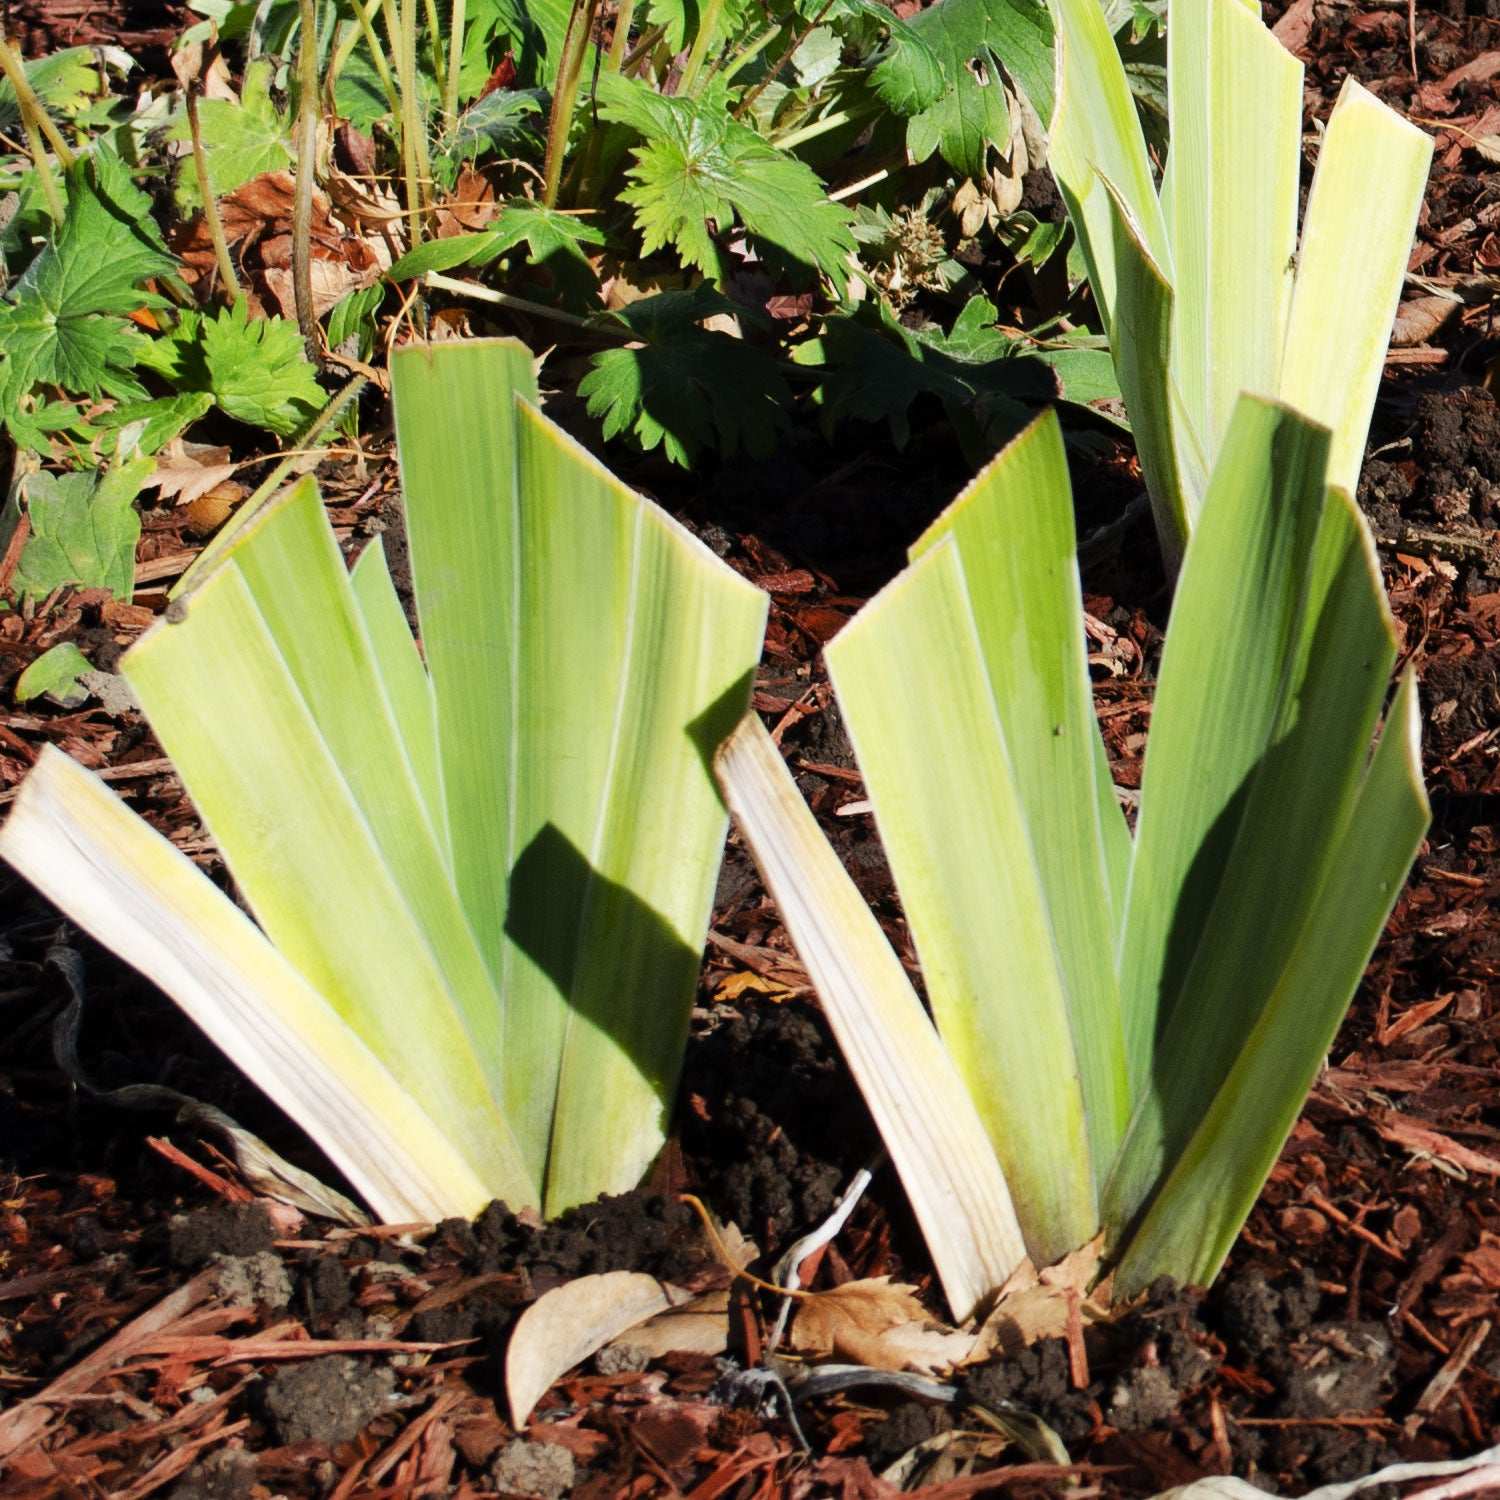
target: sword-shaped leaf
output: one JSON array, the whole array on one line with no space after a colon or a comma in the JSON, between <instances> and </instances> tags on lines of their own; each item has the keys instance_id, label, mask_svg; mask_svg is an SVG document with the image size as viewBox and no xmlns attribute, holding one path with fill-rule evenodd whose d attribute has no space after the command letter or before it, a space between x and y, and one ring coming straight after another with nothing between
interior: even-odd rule
<instances>
[{"instance_id":1,"label":"sword-shaped leaf","mask_svg":"<svg viewBox=\"0 0 1500 1500\"><path fill-rule=\"evenodd\" d=\"M378 548L349 573L311 480L272 502L228 542L216 564L122 665L264 932L226 922L222 897L189 867L163 862L144 827L100 843L78 818L130 820L82 771L50 772L25 804L48 812L8 826L2 850L111 945L142 963L329 1147L383 1213L398 1201L429 1215L473 1212L491 1195L552 1210L635 1183L663 1139L726 819L708 764L713 747L744 709L767 601L663 513L619 484L534 409L530 356L513 342L407 350L394 359L394 385L429 677ZM360 1094L411 1143L389 1171L370 1154L390 1149L386 1131L338 1126L338 1108ZM101 882L131 878L147 886L123 926L93 893ZM241 1023L246 1004L273 984L285 986L263 1044ZM177 933L200 914L209 932L186 966L168 962ZM293 1082L273 1088L306 1016L305 1057Z\"/></svg>"},{"instance_id":2,"label":"sword-shaped leaf","mask_svg":"<svg viewBox=\"0 0 1500 1500\"><path fill-rule=\"evenodd\" d=\"M1304 221L1279 396L1332 429L1329 482L1354 493L1430 164L1432 139L1349 78L1344 84L1324 135Z\"/></svg>"},{"instance_id":3,"label":"sword-shaped leaf","mask_svg":"<svg viewBox=\"0 0 1500 1500\"><path fill-rule=\"evenodd\" d=\"M1028 1245L1039 1264L1052 1261L1091 1237L1098 1223L1095 1191L1118 1142L1130 1108L1114 965L1110 854L1126 831L1117 806L1104 817L1097 793L1097 735L1085 664L1067 472L1056 417L1049 413L1002 452L916 547L915 561L828 646L826 656L921 961L935 1020L978 1106L1022 1214Z\"/></svg>"},{"instance_id":4,"label":"sword-shaped leaf","mask_svg":"<svg viewBox=\"0 0 1500 1500\"><path fill-rule=\"evenodd\" d=\"M1327 861L1322 886L1301 915L1296 940L1252 1030L1243 1039L1234 1063L1132 1239L1117 1272L1117 1285L1124 1296L1166 1273L1187 1284L1208 1285L1215 1277L1289 1135L1424 836L1430 814L1422 783L1416 687L1410 671L1403 676L1376 750Z\"/></svg>"},{"instance_id":5,"label":"sword-shaped leaf","mask_svg":"<svg viewBox=\"0 0 1500 1500\"><path fill-rule=\"evenodd\" d=\"M990 1291L1005 1281L1026 1254L1010 1195L974 1101L936 1033L893 950L797 791L780 753L756 718L749 715L720 750L716 767L726 796L817 989L835 1036L863 1093L912 1203L955 1318L964 1320Z\"/></svg>"}]
</instances>

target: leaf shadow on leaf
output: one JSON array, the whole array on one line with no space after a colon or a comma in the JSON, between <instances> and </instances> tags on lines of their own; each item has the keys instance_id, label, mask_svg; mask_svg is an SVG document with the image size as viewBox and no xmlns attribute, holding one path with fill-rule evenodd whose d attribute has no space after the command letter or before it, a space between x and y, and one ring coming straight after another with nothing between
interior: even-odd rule
<instances>
[{"instance_id":1,"label":"leaf shadow on leaf","mask_svg":"<svg viewBox=\"0 0 1500 1500\"><path fill-rule=\"evenodd\" d=\"M745 715L753 687L754 669L749 669L733 682L696 718L687 725L686 731L701 759L706 773L714 786L719 789L719 780L715 769L717 752Z\"/></svg>"},{"instance_id":2,"label":"leaf shadow on leaf","mask_svg":"<svg viewBox=\"0 0 1500 1500\"><path fill-rule=\"evenodd\" d=\"M662 997L689 992L701 958L656 911L626 886L605 877L556 825L549 822L531 840L511 870L505 934L543 971L576 1014L614 1041L655 1091L661 1107L660 1127L665 1131L675 1098L677 1076L662 1076L662 1057L681 1055L680 1045L668 1053L663 1046ZM621 972L649 974L658 977L649 993L623 994L615 986L588 981L584 953L617 953ZM681 1019L685 1038L686 1010Z\"/></svg>"}]
</instances>

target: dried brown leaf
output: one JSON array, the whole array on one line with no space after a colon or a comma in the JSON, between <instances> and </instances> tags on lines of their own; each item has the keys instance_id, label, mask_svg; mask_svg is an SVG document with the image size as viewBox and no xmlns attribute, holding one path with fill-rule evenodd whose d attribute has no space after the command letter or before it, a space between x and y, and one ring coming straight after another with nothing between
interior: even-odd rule
<instances>
[{"instance_id":1,"label":"dried brown leaf","mask_svg":"<svg viewBox=\"0 0 1500 1500\"><path fill-rule=\"evenodd\" d=\"M509 1345L506 1361L506 1384L514 1428L523 1430L538 1400L557 1378L630 1328L690 1298L686 1291L641 1273L619 1271L583 1277L545 1293L518 1320Z\"/></svg>"},{"instance_id":2,"label":"dried brown leaf","mask_svg":"<svg viewBox=\"0 0 1500 1500\"><path fill-rule=\"evenodd\" d=\"M938 1324L914 1296L915 1288L882 1277L856 1281L801 1299L791 1333L793 1346L814 1357L842 1360L877 1369L934 1374L951 1368L969 1356L975 1336Z\"/></svg>"},{"instance_id":3,"label":"dried brown leaf","mask_svg":"<svg viewBox=\"0 0 1500 1500\"><path fill-rule=\"evenodd\" d=\"M1394 347L1407 347L1424 344L1460 310L1461 303L1449 297L1430 295L1412 298L1402 302L1398 309L1394 324L1391 342Z\"/></svg>"}]
</instances>

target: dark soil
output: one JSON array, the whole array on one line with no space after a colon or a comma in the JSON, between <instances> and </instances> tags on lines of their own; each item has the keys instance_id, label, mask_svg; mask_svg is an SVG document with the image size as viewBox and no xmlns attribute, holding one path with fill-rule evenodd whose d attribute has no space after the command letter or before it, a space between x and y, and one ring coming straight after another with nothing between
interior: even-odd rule
<instances>
[{"instance_id":1,"label":"dark soil","mask_svg":"<svg viewBox=\"0 0 1500 1500\"><path fill-rule=\"evenodd\" d=\"M1448 84L1453 70L1500 47L1500 16L1459 0L1419 8L1413 78L1406 6L1316 4L1301 15L1310 113L1324 116L1346 71L1436 131L1440 145L1412 269L1464 303L1428 343L1392 351L1360 495L1380 545L1403 648L1421 679L1433 829L1320 1081L1220 1281L1208 1295L1161 1285L1130 1315L1085 1335L1086 1371L1060 1340L965 1372L943 1402L875 1388L807 1402L798 1413L813 1452L801 1453L782 1407L760 1414L711 1397L721 1371L705 1356L672 1356L647 1368L574 1371L548 1393L526 1433L508 1425L501 1365L514 1320L540 1293L582 1274L628 1268L694 1286L713 1274L685 1188L757 1241L766 1261L818 1221L879 1144L751 862L730 839L672 1143L646 1188L537 1228L504 1208L412 1232L329 1230L238 1201L236 1173L166 1107L130 1112L89 1094L57 1064L51 1029L68 996L51 951L60 940L83 958L87 989L79 1048L88 1086L158 1085L213 1102L305 1169L334 1182L335 1171L159 994L75 932L13 877L0 876L0 1404L19 1404L202 1275L210 1291L106 1382L51 1410L47 1439L21 1449L0 1481L5 1497L166 1494L181 1500L507 1493L581 1497L883 1495L875 1475L927 1444L905 1483L1061 1494L1058 1441L1096 1494L1143 1495L1214 1472L1295 1493L1400 1459L1460 1457L1500 1440L1500 660L1500 344L1492 329L1500 187L1472 140L1500 131L1500 76ZM835 450L806 422L769 463L708 465L690 479L655 460L608 456L773 598L754 704L778 734L804 793L903 957L913 955L871 819L838 815L864 791L819 664L819 649L901 564L905 547L969 477L940 411L930 411L900 452L876 429L845 429ZM1087 550L1085 582L1099 708L1117 784L1137 786L1167 599L1145 521ZM222 880L217 856L142 723L88 707L0 712L0 782L12 789L45 740L110 774L135 807ZM112 41L160 70L182 6L34 0L8 7L8 27L29 48ZM0 689L56 640L85 640L102 667L152 622L163 601L145 589L132 607L74 592L37 619L0 621ZM930 1268L888 1169L819 1265L816 1286L887 1273L931 1291ZM1139 489L1128 450L1097 433L1075 434L1070 455L1084 536L1116 519ZM334 523L353 551L374 531L400 534L392 464L321 475ZM188 546L171 511L147 512L143 561ZM735 1357L750 1358L759 1325L747 1302L731 1318ZM551 410L588 436L559 364ZM749 974L767 982L720 995L721 982Z\"/></svg>"}]
</instances>

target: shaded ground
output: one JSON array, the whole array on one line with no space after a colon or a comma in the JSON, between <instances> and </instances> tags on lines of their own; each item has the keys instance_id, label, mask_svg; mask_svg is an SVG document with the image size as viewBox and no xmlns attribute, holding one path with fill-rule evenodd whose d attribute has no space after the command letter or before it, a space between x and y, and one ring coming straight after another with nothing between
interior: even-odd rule
<instances>
[{"instance_id":1,"label":"shaded ground","mask_svg":"<svg viewBox=\"0 0 1500 1500\"><path fill-rule=\"evenodd\" d=\"M133 1115L90 1098L56 1066L52 1028L67 998L54 945L78 952L88 980L78 1048L88 1082L102 1089L148 1081L213 1101L302 1165L331 1179L333 1170L148 987L81 938L13 877L0 881L0 1406L33 1394L172 1296L158 1327L138 1329L123 1371L47 1408L0 1481L5 1496L563 1493L593 1497L879 1495L874 1473L952 1499L990 1489L1059 1494L1062 1474L1017 1424L1015 1407L1040 1416L1066 1445L1086 1492L1133 1495L1230 1469L1291 1491L1368 1471L1391 1457L1457 1457L1500 1440L1500 1107L1500 411L1489 392L1500 186L1473 142L1500 130L1500 20L1458 3L1420 9L1413 75L1407 9L1297 3L1283 18L1283 38L1309 62L1308 108L1321 117L1347 69L1440 136L1414 270L1459 304L1448 320L1393 349L1361 497L1377 533L1403 643L1422 680L1433 829L1321 1079L1216 1289L1206 1300L1159 1287L1144 1312L1091 1337L1083 1371L1057 1342L966 1375L951 1406L863 1390L810 1403L800 1414L813 1452L802 1455L787 1422L708 1399L720 1372L703 1356L677 1356L639 1371L575 1372L547 1395L521 1449L497 1404L499 1358L518 1310L547 1287L584 1272L624 1267L690 1282L704 1271L698 1232L674 1195L688 1186L772 1253L819 1220L875 1142L750 862L733 842L722 876L674 1143L648 1192L538 1233L496 1208L475 1226L451 1223L401 1239L266 1220L203 1138L162 1111ZM816 655L967 476L935 409L900 453L873 429L846 428L834 450L804 424L771 463L685 477L656 463L612 459L774 597L756 703L788 753L802 788L904 955L910 950L869 817L839 815L864 793ZM1138 785L1165 602L1144 524L1091 551L1085 579L1099 708L1118 784ZM143 725L94 705L0 713L0 785L13 788L45 740L97 767L174 841L217 872L214 853ZM75 591L38 618L0 617L0 689L46 646L72 637L104 668L162 609L161 587L196 545L176 510L148 512L135 605ZM819 1286L887 1271L926 1286L931 1275L888 1171L818 1267ZM178 13L168 5L97 6L53 0L10 7L11 25L33 46L105 39L160 48ZM350 548L392 521L394 476L375 415L369 461L320 475ZM1093 443L1073 454L1085 533L1113 518L1135 490L1128 455Z\"/></svg>"}]
</instances>

